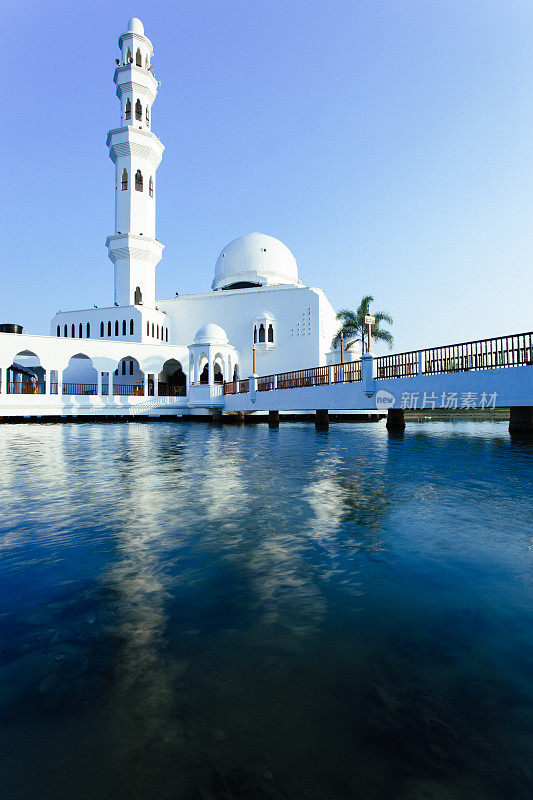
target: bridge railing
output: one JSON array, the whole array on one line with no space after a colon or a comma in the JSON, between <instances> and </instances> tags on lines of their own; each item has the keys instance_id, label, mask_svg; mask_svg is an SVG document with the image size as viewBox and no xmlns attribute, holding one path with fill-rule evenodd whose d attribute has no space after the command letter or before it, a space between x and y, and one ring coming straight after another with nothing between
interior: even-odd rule
<instances>
[{"instance_id":1,"label":"bridge railing","mask_svg":"<svg viewBox=\"0 0 533 800\"><path fill-rule=\"evenodd\" d=\"M277 374L277 389L296 388L325 385L329 384L329 367L326 366Z\"/></svg>"},{"instance_id":2,"label":"bridge railing","mask_svg":"<svg viewBox=\"0 0 533 800\"><path fill-rule=\"evenodd\" d=\"M492 369L528 365L533 365L533 332L474 341L416 351L411 351L374 358L374 378L378 380L383 379L413 377L420 375L433 375L471 370ZM362 382L362 360L289 372L257 377L257 391L329 385L331 369L331 383L353 382ZM249 391L249 379L233 382L224 383L224 394L245 393Z\"/></svg>"},{"instance_id":3,"label":"bridge railing","mask_svg":"<svg viewBox=\"0 0 533 800\"><path fill-rule=\"evenodd\" d=\"M258 377L257 382L257 391L269 391L274 389L274 381L275 375L264 376Z\"/></svg>"},{"instance_id":4,"label":"bridge railing","mask_svg":"<svg viewBox=\"0 0 533 800\"><path fill-rule=\"evenodd\" d=\"M418 351L411 351L403 353L378 357L374 359L374 375L376 379L381 379L417 376L419 365Z\"/></svg>"},{"instance_id":5,"label":"bridge railing","mask_svg":"<svg viewBox=\"0 0 533 800\"><path fill-rule=\"evenodd\" d=\"M533 364L532 356L533 332L525 333L463 343L441 347L431 348L421 351L422 369L422 374L438 374L470 370L492 369Z\"/></svg>"},{"instance_id":6,"label":"bridge railing","mask_svg":"<svg viewBox=\"0 0 533 800\"><path fill-rule=\"evenodd\" d=\"M352 382L358 382L362 381L362 361L356 361L333 365L333 383Z\"/></svg>"}]
</instances>

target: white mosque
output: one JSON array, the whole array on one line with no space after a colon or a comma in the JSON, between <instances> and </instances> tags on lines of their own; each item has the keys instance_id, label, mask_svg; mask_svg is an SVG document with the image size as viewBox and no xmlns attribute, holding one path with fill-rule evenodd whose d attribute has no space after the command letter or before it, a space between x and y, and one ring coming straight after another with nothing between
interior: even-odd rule
<instances>
[{"instance_id":1,"label":"white mosque","mask_svg":"<svg viewBox=\"0 0 533 800\"><path fill-rule=\"evenodd\" d=\"M48 378L49 389L54 383L59 394L68 395L70 387L95 386L94 393L111 393L124 386L123 393L188 397L191 388L237 381L254 374L266 375L318 366L339 360L330 345L339 325L334 309L322 290L305 286L299 278L296 258L280 240L266 234L250 233L231 241L219 254L210 291L156 301L155 270L165 248L156 237L157 172L165 148L152 129L152 109L159 85L153 74L152 59L153 49L140 20L133 17L119 38L120 56L116 61L114 80L120 105L120 124L106 136L110 157L115 166L115 231L105 241L114 269L114 303L107 308L94 308L57 313L51 322L51 338L42 336L42 353L15 351L7 381L23 381L33 373L39 382ZM10 367L3 356L1 366L4 383Z\"/></svg>"}]
</instances>

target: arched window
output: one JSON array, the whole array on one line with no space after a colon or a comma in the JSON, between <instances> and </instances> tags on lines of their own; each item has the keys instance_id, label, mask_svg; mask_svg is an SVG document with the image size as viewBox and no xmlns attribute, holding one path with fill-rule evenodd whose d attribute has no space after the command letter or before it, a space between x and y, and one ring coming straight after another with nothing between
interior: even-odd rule
<instances>
[{"instance_id":1,"label":"arched window","mask_svg":"<svg viewBox=\"0 0 533 800\"><path fill-rule=\"evenodd\" d=\"M74 338L75 338L75 326L73 323L71 326L71 337Z\"/></svg>"},{"instance_id":2,"label":"arched window","mask_svg":"<svg viewBox=\"0 0 533 800\"><path fill-rule=\"evenodd\" d=\"M86 338L90 338L90 324L91 323L87 322L86 327Z\"/></svg>"},{"instance_id":3,"label":"arched window","mask_svg":"<svg viewBox=\"0 0 533 800\"><path fill-rule=\"evenodd\" d=\"M125 119L130 121L131 117L131 101L129 97L126 99L125 110Z\"/></svg>"},{"instance_id":4,"label":"arched window","mask_svg":"<svg viewBox=\"0 0 533 800\"><path fill-rule=\"evenodd\" d=\"M111 321L108 321L107 332L108 337L110 337L112 333L112 325Z\"/></svg>"},{"instance_id":5,"label":"arched window","mask_svg":"<svg viewBox=\"0 0 533 800\"><path fill-rule=\"evenodd\" d=\"M130 365L129 374L132 375L133 375L134 369L134 364L133 360L130 361Z\"/></svg>"},{"instance_id":6,"label":"arched window","mask_svg":"<svg viewBox=\"0 0 533 800\"><path fill-rule=\"evenodd\" d=\"M152 176L150 176L149 181L149 196L152 197L153 197L154 192L153 189L153 180Z\"/></svg>"},{"instance_id":7,"label":"arched window","mask_svg":"<svg viewBox=\"0 0 533 800\"><path fill-rule=\"evenodd\" d=\"M148 320L147 322L147 336L151 335L150 334L150 324Z\"/></svg>"},{"instance_id":8,"label":"arched window","mask_svg":"<svg viewBox=\"0 0 533 800\"><path fill-rule=\"evenodd\" d=\"M134 333L134 320L132 319L130 319L130 335L133 335Z\"/></svg>"},{"instance_id":9,"label":"arched window","mask_svg":"<svg viewBox=\"0 0 533 800\"><path fill-rule=\"evenodd\" d=\"M126 62L127 64L131 63L132 59L131 51L129 47L127 50L126 57Z\"/></svg>"},{"instance_id":10,"label":"arched window","mask_svg":"<svg viewBox=\"0 0 533 800\"><path fill-rule=\"evenodd\" d=\"M207 384L208 382L208 366L206 363L201 373L200 378L200 384Z\"/></svg>"},{"instance_id":11,"label":"arched window","mask_svg":"<svg viewBox=\"0 0 533 800\"><path fill-rule=\"evenodd\" d=\"M168 342L168 328L166 328L165 331L166 338L166 342Z\"/></svg>"},{"instance_id":12,"label":"arched window","mask_svg":"<svg viewBox=\"0 0 533 800\"><path fill-rule=\"evenodd\" d=\"M214 383L219 384L223 383L223 374L222 369L219 363L215 363L214 366Z\"/></svg>"},{"instance_id":13,"label":"arched window","mask_svg":"<svg viewBox=\"0 0 533 800\"><path fill-rule=\"evenodd\" d=\"M155 326L153 322L152 325L152 338L155 338Z\"/></svg>"},{"instance_id":14,"label":"arched window","mask_svg":"<svg viewBox=\"0 0 533 800\"><path fill-rule=\"evenodd\" d=\"M66 323L64 326L64 337L67 337L68 335L68 331Z\"/></svg>"},{"instance_id":15,"label":"arched window","mask_svg":"<svg viewBox=\"0 0 533 800\"><path fill-rule=\"evenodd\" d=\"M122 375L125 375L126 373L126 362L124 359L122 362Z\"/></svg>"},{"instance_id":16,"label":"arched window","mask_svg":"<svg viewBox=\"0 0 533 800\"><path fill-rule=\"evenodd\" d=\"M124 191L128 189L128 173L126 169L124 168L122 173L121 182L121 187L122 191Z\"/></svg>"},{"instance_id":17,"label":"arched window","mask_svg":"<svg viewBox=\"0 0 533 800\"><path fill-rule=\"evenodd\" d=\"M254 343L257 343L257 326L254 326Z\"/></svg>"},{"instance_id":18,"label":"arched window","mask_svg":"<svg viewBox=\"0 0 533 800\"><path fill-rule=\"evenodd\" d=\"M150 113L149 106L146 106L146 110L145 115L146 119L146 123L149 124L150 120Z\"/></svg>"},{"instance_id":19,"label":"arched window","mask_svg":"<svg viewBox=\"0 0 533 800\"><path fill-rule=\"evenodd\" d=\"M239 381L239 372L238 365L235 365L233 373L233 380L235 383L238 379Z\"/></svg>"},{"instance_id":20,"label":"arched window","mask_svg":"<svg viewBox=\"0 0 533 800\"><path fill-rule=\"evenodd\" d=\"M122 335L125 336L127 332L127 324L125 318L122 323Z\"/></svg>"},{"instance_id":21,"label":"arched window","mask_svg":"<svg viewBox=\"0 0 533 800\"><path fill-rule=\"evenodd\" d=\"M268 342L274 343L274 336L273 325L271 324L269 324L268 329Z\"/></svg>"},{"instance_id":22,"label":"arched window","mask_svg":"<svg viewBox=\"0 0 533 800\"><path fill-rule=\"evenodd\" d=\"M159 325L157 325L156 328L156 337L159 338Z\"/></svg>"},{"instance_id":23,"label":"arched window","mask_svg":"<svg viewBox=\"0 0 533 800\"><path fill-rule=\"evenodd\" d=\"M104 337L104 323L105 322L101 321L100 326L100 337Z\"/></svg>"},{"instance_id":24,"label":"arched window","mask_svg":"<svg viewBox=\"0 0 533 800\"><path fill-rule=\"evenodd\" d=\"M138 305L142 304L142 294L139 286L137 286L134 293L134 305Z\"/></svg>"},{"instance_id":25,"label":"arched window","mask_svg":"<svg viewBox=\"0 0 533 800\"><path fill-rule=\"evenodd\" d=\"M143 190L143 178L142 174L140 170L137 170L135 177L135 190L142 192Z\"/></svg>"},{"instance_id":26,"label":"arched window","mask_svg":"<svg viewBox=\"0 0 533 800\"><path fill-rule=\"evenodd\" d=\"M140 49L138 47L136 54L136 66L142 67L142 58Z\"/></svg>"},{"instance_id":27,"label":"arched window","mask_svg":"<svg viewBox=\"0 0 533 800\"><path fill-rule=\"evenodd\" d=\"M117 319L115 322L115 336L118 336L119 334L119 323Z\"/></svg>"},{"instance_id":28,"label":"arched window","mask_svg":"<svg viewBox=\"0 0 533 800\"><path fill-rule=\"evenodd\" d=\"M135 106L135 116L136 120L141 121L142 121L142 104L140 100L141 99L137 99Z\"/></svg>"},{"instance_id":29,"label":"arched window","mask_svg":"<svg viewBox=\"0 0 533 800\"><path fill-rule=\"evenodd\" d=\"M83 338L83 327L81 321L79 324L79 338Z\"/></svg>"},{"instance_id":30,"label":"arched window","mask_svg":"<svg viewBox=\"0 0 533 800\"><path fill-rule=\"evenodd\" d=\"M161 341L164 341L164 329L162 325L161 328Z\"/></svg>"},{"instance_id":31,"label":"arched window","mask_svg":"<svg viewBox=\"0 0 533 800\"><path fill-rule=\"evenodd\" d=\"M265 328L263 324L261 323L259 327L259 331L258 338L259 343L264 343L265 341Z\"/></svg>"},{"instance_id":32,"label":"arched window","mask_svg":"<svg viewBox=\"0 0 533 800\"><path fill-rule=\"evenodd\" d=\"M57 325L57 334L56 332L57 337L60 337L60 325Z\"/></svg>"}]
</instances>

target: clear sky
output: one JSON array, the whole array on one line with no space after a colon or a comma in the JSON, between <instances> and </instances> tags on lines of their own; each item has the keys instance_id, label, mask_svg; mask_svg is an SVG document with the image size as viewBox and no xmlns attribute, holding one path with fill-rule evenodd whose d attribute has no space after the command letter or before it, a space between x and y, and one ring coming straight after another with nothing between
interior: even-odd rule
<instances>
[{"instance_id":1,"label":"clear sky","mask_svg":"<svg viewBox=\"0 0 533 800\"><path fill-rule=\"evenodd\" d=\"M154 47L154 74L162 84L152 115L153 130L167 146L158 173L157 232L166 249L157 270L157 298L210 289L216 256L229 240L254 230L279 237L295 254L304 283L324 288L335 308L357 306L363 293L375 295L375 307L394 316L395 351L531 330L533 319L533 3L529 0L329 0L230 0L126 1L1 0L3 75L3 186L0 321L21 322L31 333L47 333L55 311L113 305L113 269L104 244L114 225L114 169L105 144L107 130L119 125L119 105L112 79L119 38L130 16L139 16Z\"/></svg>"}]
</instances>

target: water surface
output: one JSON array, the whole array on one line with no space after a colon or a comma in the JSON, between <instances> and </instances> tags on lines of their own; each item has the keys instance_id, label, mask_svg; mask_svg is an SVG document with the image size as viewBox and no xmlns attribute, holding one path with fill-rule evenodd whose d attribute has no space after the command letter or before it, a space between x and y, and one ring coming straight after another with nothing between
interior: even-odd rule
<instances>
[{"instance_id":1,"label":"water surface","mask_svg":"<svg viewBox=\"0 0 533 800\"><path fill-rule=\"evenodd\" d=\"M168 423L21 425L0 426L0 796L13 800L127 800L245 800L481 800L530 798L533 794L531 767L533 720L531 619L532 445L511 442L504 423L408 424L404 437L389 437L383 424L335 424L326 434L307 424L231 427Z\"/></svg>"}]
</instances>

